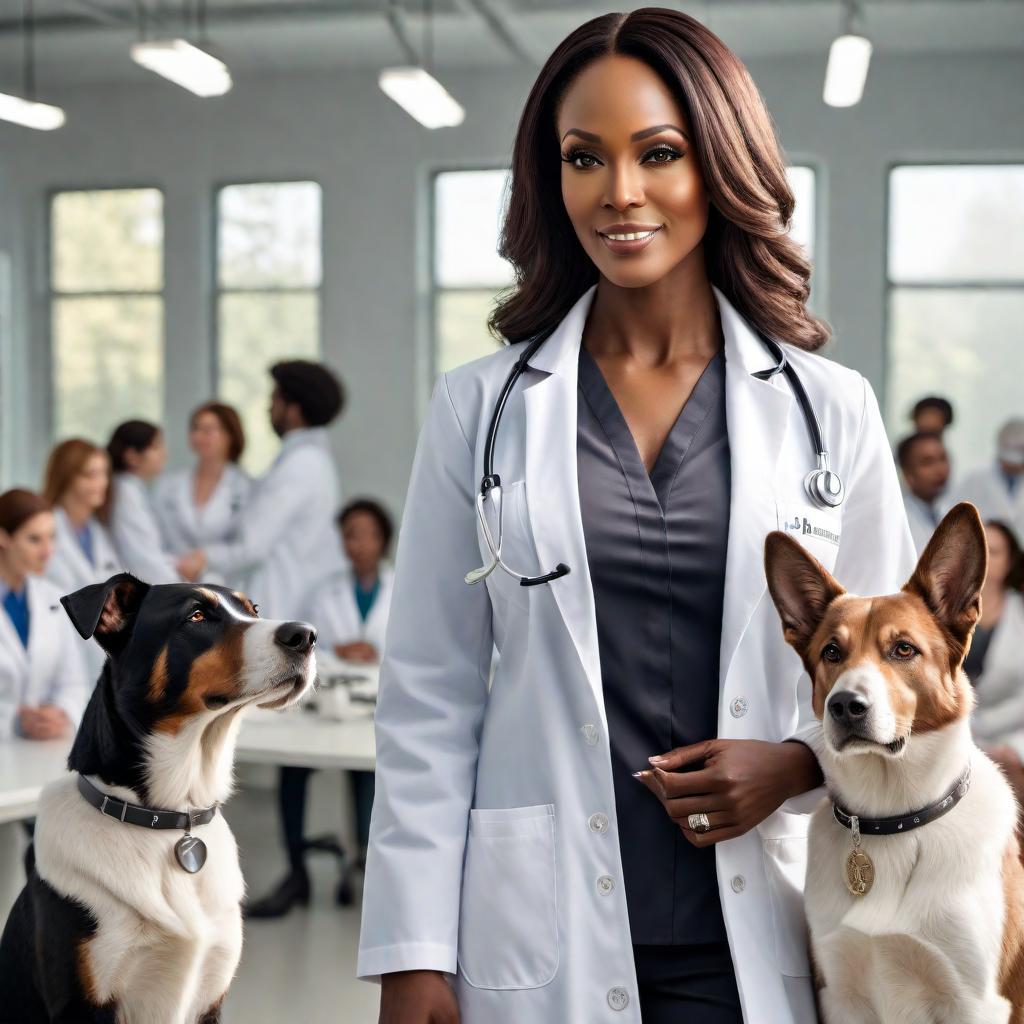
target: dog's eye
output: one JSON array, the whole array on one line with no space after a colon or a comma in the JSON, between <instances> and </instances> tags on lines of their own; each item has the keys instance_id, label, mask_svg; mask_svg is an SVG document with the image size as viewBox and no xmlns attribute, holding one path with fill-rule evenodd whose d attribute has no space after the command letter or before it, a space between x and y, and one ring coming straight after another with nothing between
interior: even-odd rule
<instances>
[{"instance_id":1,"label":"dog's eye","mask_svg":"<svg viewBox=\"0 0 1024 1024\"><path fill-rule=\"evenodd\" d=\"M893 657L902 660L906 660L914 656L919 653L915 647L910 643L906 641L899 641L893 646L892 653Z\"/></svg>"},{"instance_id":2,"label":"dog's eye","mask_svg":"<svg viewBox=\"0 0 1024 1024\"><path fill-rule=\"evenodd\" d=\"M836 663L840 661L842 657L842 651L836 643L832 642L825 646L822 653L823 659L829 662Z\"/></svg>"},{"instance_id":3,"label":"dog's eye","mask_svg":"<svg viewBox=\"0 0 1024 1024\"><path fill-rule=\"evenodd\" d=\"M206 613L201 609L197 608L190 614L188 621L195 623L206 621Z\"/></svg>"},{"instance_id":4,"label":"dog's eye","mask_svg":"<svg viewBox=\"0 0 1024 1024\"><path fill-rule=\"evenodd\" d=\"M258 617L259 615L260 606L259 605L254 603L253 606L253 614Z\"/></svg>"}]
</instances>

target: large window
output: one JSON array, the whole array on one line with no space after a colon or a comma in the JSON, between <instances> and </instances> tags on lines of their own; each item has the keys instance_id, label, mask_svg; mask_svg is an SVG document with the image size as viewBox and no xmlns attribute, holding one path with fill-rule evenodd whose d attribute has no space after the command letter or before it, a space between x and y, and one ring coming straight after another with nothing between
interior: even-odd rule
<instances>
[{"instance_id":1,"label":"large window","mask_svg":"<svg viewBox=\"0 0 1024 1024\"><path fill-rule=\"evenodd\" d=\"M438 173L434 180L434 251L433 255L435 372L442 372L495 350L498 344L489 334L486 323L498 295L514 281L511 267L496 253L510 175L506 170L469 170ZM809 166L790 167L790 180L797 202L791 233L813 260L814 250L815 171Z\"/></svg>"},{"instance_id":2,"label":"large window","mask_svg":"<svg viewBox=\"0 0 1024 1024\"><path fill-rule=\"evenodd\" d=\"M53 364L54 426L56 436L80 435L103 444L114 426L123 419L140 417L160 422L163 410L163 204L159 189L137 189L57 192L51 205L51 320Z\"/></svg>"},{"instance_id":3,"label":"large window","mask_svg":"<svg viewBox=\"0 0 1024 1024\"><path fill-rule=\"evenodd\" d=\"M219 190L217 205L217 375L219 396L239 409L247 434L246 467L256 474L266 469L278 446L267 419L271 382L266 370L277 361L295 358L318 359L320 355L321 217L321 188L313 181L230 185Z\"/></svg>"},{"instance_id":4,"label":"large window","mask_svg":"<svg viewBox=\"0 0 1024 1024\"><path fill-rule=\"evenodd\" d=\"M1003 419L1022 413L1021 382L1024 378L1024 349L1019 328L1024 319L1024 165L952 165L948 166L902 166L892 170L889 181L887 418L894 438L912 429L907 415L915 401L928 393L947 397L955 406L956 423L947 436L958 474L994 457L994 435Z\"/></svg>"}]
</instances>

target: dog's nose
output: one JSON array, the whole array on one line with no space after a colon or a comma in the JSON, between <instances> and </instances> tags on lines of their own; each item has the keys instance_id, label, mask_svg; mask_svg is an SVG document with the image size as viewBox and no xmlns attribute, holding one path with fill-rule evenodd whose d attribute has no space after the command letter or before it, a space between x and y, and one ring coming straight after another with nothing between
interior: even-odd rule
<instances>
[{"instance_id":1,"label":"dog's nose","mask_svg":"<svg viewBox=\"0 0 1024 1024\"><path fill-rule=\"evenodd\" d=\"M281 624L275 632L275 641L283 647L300 654L305 653L312 649L317 639L317 630L308 623L296 621L289 621Z\"/></svg>"},{"instance_id":2,"label":"dog's nose","mask_svg":"<svg viewBox=\"0 0 1024 1024\"><path fill-rule=\"evenodd\" d=\"M841 691L830 698L827 709L835 720L841 722L852 723L864 717L870 708L869 704L862 695L849 691Z\"/></svg>"}]
</instances>

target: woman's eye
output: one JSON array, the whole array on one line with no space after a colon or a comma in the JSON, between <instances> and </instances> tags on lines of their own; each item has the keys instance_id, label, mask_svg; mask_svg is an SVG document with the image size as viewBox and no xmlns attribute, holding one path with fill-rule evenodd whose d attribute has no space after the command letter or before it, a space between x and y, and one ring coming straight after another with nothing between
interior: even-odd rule
<instances>
[{"instance_id":1,"label":"woman's eye","mask_svg":"<svg viewBox=\"0 0 1024 1024\"><path fill-rule=\"evenodd\" d=\"M654 149L645 154L644 161L659 164L668 164L680 158L683 154L675 150L668 147L662 146Z\"/></svg>"},{"instance_id":2,"label":"woman's eye","mask_svg":"<svg viewBox=\"0 0 1024 1024\"><path fill-rule=\"evenodd\" d=\"M838 663L841 659L842 653L838 645L834 643L830 643L823 649L822 656L827 662Z\"/></svg>"},{"instance_id":3,"label":"woman's eye","mask_svg":"<svg viewBox=\"0 0 1024 1024\"><path fill-rule=\"evenodd\" d=\"M189 617L189 621L196 623L206 621L206 614L200 609L195 609Z\"/></svg>"},{"instance_id":4,"label":"woman's eye","mask_svg":"<svg viewBox=\"0 0 1024 1024\"><path fill-rule=\"evenodd\" d=\"M598 165L599 161L593 154L580 150L573 150L562 157L563 162L569 163L578 169L589 169Z\"/></svg>"},{"instance_id":5,"label":"woman's eye","mask_svg":"<svg viewBox=\"0 0 1024 1024\"><path fill-rule=\"evenodd\" d=\"M893 648L893 655L899 659L909 659L918 653L916 648L908 642L904 641L898 641Z\"/></svg>"}]
</instances>

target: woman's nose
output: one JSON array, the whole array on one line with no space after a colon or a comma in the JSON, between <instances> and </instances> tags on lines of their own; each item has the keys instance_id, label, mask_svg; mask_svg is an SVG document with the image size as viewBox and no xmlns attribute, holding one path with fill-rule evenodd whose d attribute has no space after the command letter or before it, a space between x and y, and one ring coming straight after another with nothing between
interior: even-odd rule
<instances>
[{"instance_id":1,"label":"woman's nose","mask_svg":"<svg viewBox=\"0 0 1024 1024\"><path fill-rule=\"evenodd\" d=\"M645 199L639 170L631 160L622 164L609 164L607 188L603 205L618 210L623 210L644 205Z\"/></svg>"}]
</instances>

